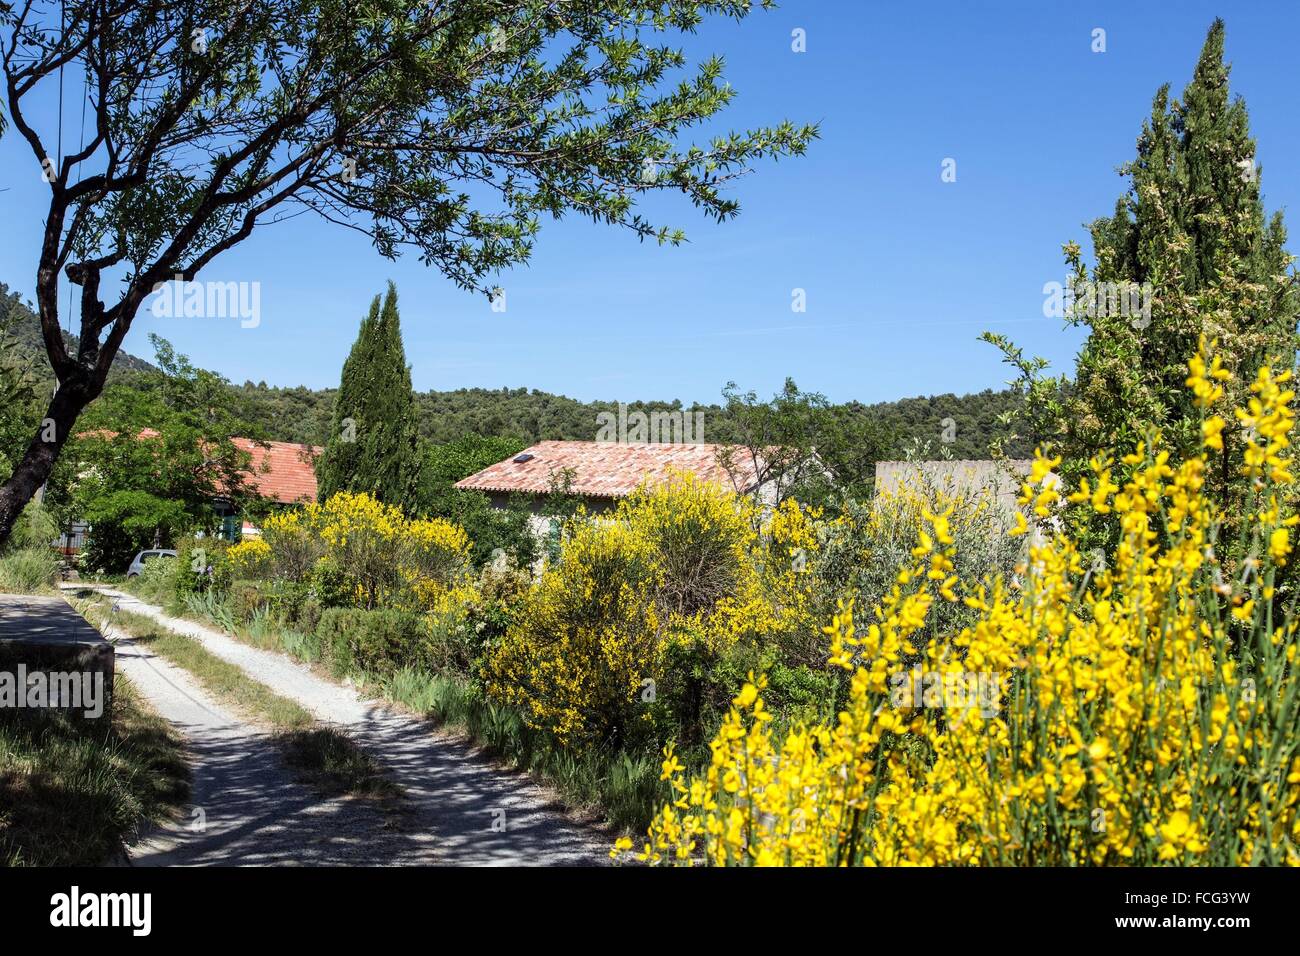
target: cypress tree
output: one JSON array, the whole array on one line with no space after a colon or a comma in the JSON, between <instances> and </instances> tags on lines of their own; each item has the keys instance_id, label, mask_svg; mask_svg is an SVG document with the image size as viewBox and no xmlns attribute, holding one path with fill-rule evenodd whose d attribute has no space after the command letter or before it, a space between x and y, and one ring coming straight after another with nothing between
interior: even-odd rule
<instances>
[{"instance_id":1,"label":"cypress tree","mask_svg":"<svg viewBox=\"0 0 1300 956\"><path fill-rule=\"evenodd\" d=\"M1168 84L1159 89L1138 140L1136 159L1119 168L1130 184L1110 215L1090 224L1095 259L1089 271L1076 242L1063 247L1077 296L1066 320L1089 329L1072 381L1041 377L1045 359L1029 359L1002 335L984 334L1020 372L1018 388L1025 396L1020 427L1063 459L1061 473L1069 487L1089 471L1090 458L1109 449L1130 449L1156 429L1177 458L1202 452L1201 411L1195 407L1186 384L1188 360L1196 353L1201 336L1217 341L1216 352L1233 374L1220 413L1245 404L1256 369L1265 362L1289 370L1295 365L1300 297L1280 211L1266 219L1260 192L1261 175L1244 101L1230 98L1222 21L1214 21L1182 100L1170 100ZM1224 449L1211 462L1208 484L1230 515L1245 498L1239 472L1243 440L1235 426L1223 432ZM1100 544L1116 534L1114 523L1094 516L1087 519ZM1122 483L1127 469L1117 464L1114 478Z\"/></svg>"},{"instance_id":2,"label":"cypress tree","mask_svg":"<svg viewBox=\"0 0 1300 956\"><path fill-rule=\"evenodd\" d=\"M391 281L382 303L376 295L343 368L339 390L335 402L330 437L318 465L318 493L322 502L339 491L364 492L386 503L411 511L414 504L420 469L420 452L415 401L402 341L395 288Z\"/></svg>"},{"instance_id":3,"label":"cypress tree","mask_svg":"<svg viewBox=\"0 0 1300 956\"><path fill-rule=\"evenodd\" d=\"M1090 285L1077 244L1065 246L1067 261L1092 304L1070 318L1091 331L1078 359L1075 382L1061 409L1062 450L1078 468L1100 449L1134 444L1153 426L1160 429L1166 442L1184 454L1196 453L1201 446L1200 416L1185 385L1188 359L1196 352L1201 334L1211 338L1235 377L1227 395L1232 407L1243 404L1256 367L1267 362L1289 369L1294 365L1300 298L1284 247L1286 236L1280 211L1266 221L1246 106L1240 98L1230 99L1222 20L1214 21L1182 100L1170 102L1168 85L1158 91L1138 142L1136 159L1120 169L1131 184L1111 215L1091 224L1095 261ZM1116 310L1114 299L1103 303L1104 290L1128 287L1150 310ZM1240 461L1240 444L1226 443L1223 462Z\"/></svg>"}]
</instances>

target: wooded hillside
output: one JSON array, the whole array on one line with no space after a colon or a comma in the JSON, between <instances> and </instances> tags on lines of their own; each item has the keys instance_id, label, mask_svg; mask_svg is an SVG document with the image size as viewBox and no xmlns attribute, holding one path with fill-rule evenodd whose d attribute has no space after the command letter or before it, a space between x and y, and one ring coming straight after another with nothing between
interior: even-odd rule
<instances>
[{"instance_id":1,"label":"wooded hillside","mask_svg":"<svg viewBox=\"0 0 1300 956\"><path fill-rule=\"evenodd\" d=\"M416 393L421 437L440 445L469 434L513 437L529 443L547 439L594 440L599 413L619 410L617 401L587 402L534 389L520 388L467 388ZM1008 433L997 418L1014 407L1017 399L1010 390L986 390L975 394L922 396L875 404L845 403L854 413L871 417L896 435L894 455L901 458L909 447L916 447L924 457L987 458L993 440ZM259 426L268 439L324 445L336 390L246 382L241 385L230 384L243 418ZM0 282L0 329L8 328L20 351L35 353L37 368L45 371L38 320L19 295ZM721 404L684 406L678 401L629 402L628 412L679 411L704 412L704 440L724 442L734 438ZM114 373L128 381L131 373L156 370L153 363L123 351L118 358ZM1026 457L1033 449L1026 441L1012 441L1004 450L1014 457ZM64 333L74 345L77 337Z\"/></svg>"}]
</instances>

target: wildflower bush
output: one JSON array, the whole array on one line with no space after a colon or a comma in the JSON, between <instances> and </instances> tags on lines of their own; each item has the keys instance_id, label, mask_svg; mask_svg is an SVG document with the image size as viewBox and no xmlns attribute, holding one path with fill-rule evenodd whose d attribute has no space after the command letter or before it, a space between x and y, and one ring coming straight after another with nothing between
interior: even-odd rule
<instances>
[{"instance_id":1,"label":"wildflower bush","mask_svg":"<svg viewBox=\"0 0 1300 956\"><path fill-rule=\"evenodd\" d=\"M753 504L721 493L717 488L690 474L677 474L664 484L652 487L644 485L620 504L614 520L627 526L633 539L644 543L656 606L663 616L685 621L714 611L721 602L742 602L751 596L755 583L749 557L756 534Z\"/></svg>"},{"instance_id":2,"label":"wildflower bush","mask_svg":"<svg viewBox=\"0 0 1300 956\"><path fill-rule=\"evenodd\" d=\"M468 567L469 539L461 528L441 519L407 519L398 508L383 504L367 495L343 492L333 496L323 505L319 520L326 578L355 606L370 609L385 607L419 609L452 583Z\"/></svg>"},{"instance_id":3,"label":"wildflower bush","mask_svg":"<svg viewBox=\"0 0 1300 956\"><path fill-rule=\"evenodd\" d=\"M335 495L322 505L313 503L268 516L261 541L242 542L226 559L237 577L267 577L295 602L301 602L310 591L326 606L346 606L372 610L382 608L422 611L440 602L446 605L466 596L455 591L467 583L470 541L462 528L442 519L413 519L365 494L341 493Z\"/></svg>"},{"instance_id":4,"label":"wildflower bush","mask_svg":"<svg viewBox=\"0 0 1300 956\"><path fill-rule=\"evenodd\" d=\"M289 509L271 514L263 521L262 536L270 551L270 574L274 579L292 584L305 584L313 573L318 562L325 555L325 545L321 535L323 509L314 502L298 508Z\"/></svg>"},{"instance_id":5,"label":"wildflower bush","mask_svg":"<svg viewBox=\"0 0 1300 956\"><path fill-rule=\"evenodd\" d=\"M487 653L482 672L489 695L522 707L530 726L550 731L562 742L573 746L641 744L671 728L688 736L699 731L715 701L723 706L730 695L716 677L737 654L752 662L757 644L767 641L775 653L781 642L769 640L810 608L807 568L793 555L816 542L809 519L790 501L766 521L754 503L689 475L678 475L623 500L608 521L580 521L572 526L559 556L527 596L506 633Z\"/></svg>"},{"instance_id":6,"label":"wildflower bush","mask_svg":"<svg viewBox=\"0 0 1300 956\"><path fill-rule=\"evenodd\" d=\"M585 744L603 740L615 742L628 738L636 721L649 719L648 711L636 712L642 678L648 678L653 667L659 622L650 586L652 556L645 540L623 524L602 525L590 523L578 527L566 542L558 562L551 566L528 596L519 617L485 662L486 688L492 697L521 706L530 726L549 730L563 743Z\"/></svg>"},{"instance_id":7,"label":"wildflower bush","mask_svg":"<svg viewBox=\"0 0 1300 956\"><path fill-rule=\"evenodd\" d=\"M1187 379L1202 413L1202 453L1176 462L1155 433L1120 459L1099 454L1068 498L1072 505L1116 516L1121 533L1105 555L1084 554L1066 531L1045 532L1030 545L1017 582L998 576L963 582L952 572L959 557L947 515L928 512L914 547L869 624L858 625L851 602L843 603L827 629L829 663L852 676L848 702L835 720L774 732L765 678L751 675L731 703L703 774L688 774L673 746L666 748L661 772L673 795L655 816L640 856L653 862L814 865L976 864L1011 865L1300 864L1300 770L1294 596L1278 591L1279 575L1293 559L1295 481L1289 449L1294 420L1289 374L1260 369L1234 427L1220 409L1226 373L1203 350ZM1217 539L1226 515L1206 491L1208 470L1227 465L1240 470L1251 490L1232 543ZM1051 474L1060 462L1038 455L1020 501L1038 519L1049 519L1065 501ZM961 604L974 615L964 627L936 632L927 627L937 608ZM1225 464L1220 437L1229 426L1240 429L1244 458ZM1227 575L1217 553L1232 544L1248 555L1240 574ZM1118 463L1131 475L1120 485L1106 477ZM613 850L616 856L633 850L626 838Z\"/></svg>"},{"instance_id":8,"label":"wildflower bush","mask_svg":"<svg viewBox=\"0 0 1300 956\"><path fill-rule=\"evenodd\" d=\"M270 570L272 553L269 545L259 538L249 538L232 546L224 552L223 560L231 580L265 577Z\"/></svg>"},{"instance_id":9,"label":"wildflower bush","mask_svg":"<svg viewBox=\"0 0 1300 956\"><path fill-rule=\"evenodd\" d=\"M935 516L942 516L941 528L953 541L953 576L966 582L992 574L1009 578L1024 552L1023 538L1007 534L1016 523L1012 510L998 503L996 484L973 485L953 479L928 480L920 475L896 488L879 490L871 502L846 502L835 519L822 528L823 539L810 569L816 584L816 624L800 632L805 644L797 650L799 661L825 661L825 646L820 627L835 613L840 597L853 595L859 614L871 615L893 588L897 571L912 561L911 549L918 540L930 540ZM962 603L943 602L933 607L925 625L930 635L951 631L970 620L974 613Z\"/></svg>"}]
</instances>

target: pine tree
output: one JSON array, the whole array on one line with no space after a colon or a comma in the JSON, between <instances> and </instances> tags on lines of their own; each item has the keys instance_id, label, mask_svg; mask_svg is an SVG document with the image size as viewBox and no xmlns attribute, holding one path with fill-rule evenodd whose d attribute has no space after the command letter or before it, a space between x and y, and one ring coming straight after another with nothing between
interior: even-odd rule
<instances>
[{"instance_id":1,"label":"pine tree","mask_svg":"<svg viewBox=\"0 0 1300 956\"><path fill-rule=\"evenodd\" d=\"M341 491L362 492L410 512L414 505L420 470L420 452L415 401L402 341L396 291L391 281L383 301L376 295L343 368L340 387L335 402L330 437L317 469L320 500L324 500Z\"/></svg>"}]
</instances>

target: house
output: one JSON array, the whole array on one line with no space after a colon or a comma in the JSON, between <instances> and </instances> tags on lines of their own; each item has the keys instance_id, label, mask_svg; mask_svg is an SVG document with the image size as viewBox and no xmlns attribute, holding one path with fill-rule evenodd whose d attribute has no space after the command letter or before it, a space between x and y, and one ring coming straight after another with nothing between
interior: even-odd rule
<instances>
[{"instance_id":1,"label":"house","mask_svg":"<svg viewBox=\"0 0 1300 956\"><path fill-rule=\"evenodd\" d=\"M1010 513L1018 509L1017 500L1023 480L1030 472L1032 461L1017 459L1000 460L961 460L883 461L876 463L874 489L877 495L895 493L901 486L920 487L931 487L951 493L968 493L987 491L1000 507Z\"/></svg>"},{"instance_id":2,"label":"house","mask_svg":"<svg viewBox=\"0 0 1300 956\"><path fill-rule=\"evenodd\" d=\"M1059 514L1042 521L1035 520L1018 502L1022 486L1032 470L1033 461L1026 459L1006 459L1002 460L946 460L877 462L875 472L875 495L889 494L904 486L936 489L951 494L986 494L1005 519L1009 519L1018 511L1025 511L1033 526L1028 542L1034 546L1044 543L1050 533L1060 530L1062 526ZM1060 476L1054 472L1048 472L1043 485L1060 488ZM1058 501L1057 508L1063 506L1063 501Z\"/></svg>"},{"instance_id":3,"label":"house","mask_svg":"<svg viewBox=\"0 0 1300 956\"><path fill-rule=\"evenodd\" d=\"M317 495L315 464L324 449L318 446L273 441L261 442L241 437L232 437L231 442L239 451L249 453L250 467L244 474L248 488L266 501L276 505L287 506L314 501ZM242 535L259 535L257 527L243 516L236 513L229 498L218 495L212 503L215 512L222 520L220 537L235 540ZM64 532L56 546L70 558L84 547L92 529L84 521L74 521ZM160 437L160 433L152 429L143 429L137 436L138 441ZM115 433L107 431L81 433L111 439Z\"/></svg>"},{"instance_id":4,"label":"house","mask_svg":"<svg viewBox=\"0 0 1300 956\"><path fill-rule=\"evenodd\" d=\"M727 445L697 443L632 443L597 441L543 441L456 483L455 488L486 493L494 507L506 509L515 498L523 497L533 510L533 531L541 536L554 532L551 520L539 514L546 496L561 488L579 499L589 513L598 514L613 509L618 501L631 495L643 482L658 483L675 473L686 472L740 493L763 492L756 478L756 471L750 456L742 450L729 471L720 457Z\"/></svg>"},{"instance_id":5,"label":"house","mask_svg":"<svg viewBox=\"0 0 1300 956\"><path fill-rule=\"evenodd\" d=\"M315 465L323 450L320 446L281 442L258 442L236 436L230 440L239 450L250 455L250 468L246 475L248 486L262 499L283 506L287 506L315 501L317 496ZM243 535L256 535L260 531L245 519L240 528ZM233 532L233 520L229 528Z\"/></svg>"}]
</instances>

